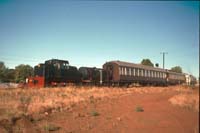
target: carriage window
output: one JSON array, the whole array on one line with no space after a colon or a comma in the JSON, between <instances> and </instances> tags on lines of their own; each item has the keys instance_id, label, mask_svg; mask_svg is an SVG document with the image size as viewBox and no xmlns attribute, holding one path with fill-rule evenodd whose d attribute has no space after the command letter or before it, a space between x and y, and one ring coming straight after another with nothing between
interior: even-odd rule
<instances>
[{"instance_id":1,"label":"carriage window","mask_svg":"<svg viewBox=\"0 0 200 133\"><path fill-rule=\"evenodd\" d=\"M127 73L125 74L129 75L129 68L125 68L127 69Z\"/></svg>"},{"instance_id":2,"label":"carriage window","mask_svg":"<svg viewBox=\"0 0 200 133\"><path fill-rule=\"evenodd\" d=\"M131 77L131 68L129 68L129 74Z\"/></svg>"},{"instance_id":3,"label":"carriage window","mask_svg":"<svg viewBox=\"0 0 200 133\"><path fill-rule=\"evenodd\" d=\"M141 69L141 76L143 76L143 69Z\"/></svg>"},{"instance_id":4,"label":"carriage window","mask_svg":"<svg viewBox=\"0 0 200 133\"><path fill-rule=\"evenodd\" d=\"M139 76L141 76L141 69L139 69Z\"/></svg>"},{"instance_id":5,"label":"carriage window","mask_svg":"<svg viewBox=\"0 0 200 133\"><path fill-rule=\"evenodd\" d=\"M121 67L119 67L119 75L121 75Z\"/></svg>"},{"instance_id":6,"label":"carriage window","mask_svg":"<svg viewBox=\"0 0 200 133\"><path fill-rule=\"evenodd\" d=\"M142 75L141 74L141 72L139 68L138 70L138 76Z\"/></svg>"},{"instance_id":7,"label":"carriage window","mask_svg":"<svg viewBox=\"0 0 200 133\"><path fill-rule=\"evenodd\" d=\"M138 72L136 67L135 69L135 76L139 75L136 73Z\"/></svg>"},{"instance_id":8,"label":"carriage window","mask_svg":"<svg viewBox=\"0 0 200 133\"><path fill-rule=\"evenodd\" d=\"M135 77L135 68L133 68L133 74Z\"/></svg>"},{"instance_id":9,"label":"carriage window","mask_svg":"<svg viewBox=\"0 0 200 133\"><path fill-rule=\"evenodd\" d=\"M125 66L124 70L125 68L125 75L127 75L127 71Z\"/></svg>"},{"instance_id":10,"label":"carriage window","mask_svg":"<svg viewBox=\"0 0 200 133\"><path fill-rule=\"evenodd\" d=\"M133 70L134 69L130 68L131 72L131 76L133 76Z\"/></svg>"}]
</instances>

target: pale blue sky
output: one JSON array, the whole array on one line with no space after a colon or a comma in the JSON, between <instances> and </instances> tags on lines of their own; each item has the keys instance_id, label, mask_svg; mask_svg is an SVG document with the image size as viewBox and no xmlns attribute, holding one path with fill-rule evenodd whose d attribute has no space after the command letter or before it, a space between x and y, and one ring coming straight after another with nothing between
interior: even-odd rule
<instances>
[{"instance_id":1,"label":"pale blue sky","mask_svg":"<svg viewBox=\"0 0 200 133\"><path fill-rule=\"evenodd\" d=\"M175 1L168 2L164 1L158 1L154 2L146 1L72 1L41 0L23 1L0 0L0 60L4 62L9 68L13 68L17 65L22 64L29 64L33 66L52 58L64 59L69 61L71 65L79 66L92 66L101 67L106 61L115 60L119 60L137 63L140 63L143 58L150 58L154 64L158 62L162 68L162 55L159 53L163 51L168 52L166 56L166 68L170 68L179 64L183 69L183 71L198 76L199 74L199 2Z\"/></svg>"}]
</instances>

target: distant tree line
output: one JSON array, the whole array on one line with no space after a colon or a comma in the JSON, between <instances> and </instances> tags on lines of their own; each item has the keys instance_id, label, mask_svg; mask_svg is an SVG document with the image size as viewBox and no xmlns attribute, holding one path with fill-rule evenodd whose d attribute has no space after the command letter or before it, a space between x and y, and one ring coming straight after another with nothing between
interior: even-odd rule
<instances>
[{"instance_id":1,"label":"distant tree line","mask_svg":"<svg viewBox=\"0 0 200 133\"><path fill-rule=\"evenodd\" d=\"M32 76L33 76L33 69L30 65L26 65L22 64L15 67L15 69L10 69L5 66L4 62L0 61L0 82L14 82L18 83L20 82L24 82L27 77Z\"/></svg>"},{"instance_id":2,"label":"distant tree line","mask_svg":"<svg viewBox=\"0 0 200 133\"><path fill-rule=\"evenodd\" d=\"M154 67L154 64L152 63L150 59L143 59L141 62L142 65L145 65ZM179 66L174 66L176 67L172 67L170 70L170 71L180 73L182 73L182 68ZM159 65L157 62L155 65L157 67L159 67Z\"/></svg>"}]
</instances>

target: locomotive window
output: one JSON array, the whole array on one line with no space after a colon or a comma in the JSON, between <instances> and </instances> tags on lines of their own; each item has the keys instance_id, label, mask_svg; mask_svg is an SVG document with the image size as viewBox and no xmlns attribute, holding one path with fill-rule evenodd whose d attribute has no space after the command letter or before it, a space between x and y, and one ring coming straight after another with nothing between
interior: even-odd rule
<instances>
[{"instance_id":1,"label":"locomotive window","mask_svg":"<svg viewBox=\"0 0 200 133\"><path fill-rule=\"evenodd\" d=\"M57 68L60 69L60 64L58 63L56 63Z\"/></svg>"}]
</instances>

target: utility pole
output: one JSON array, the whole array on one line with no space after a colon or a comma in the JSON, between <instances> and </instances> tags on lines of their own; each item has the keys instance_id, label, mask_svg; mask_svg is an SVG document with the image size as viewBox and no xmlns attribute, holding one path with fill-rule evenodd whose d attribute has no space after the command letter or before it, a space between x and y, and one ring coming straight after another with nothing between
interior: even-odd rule
<instances>
[{"instance_id":1,"label":"utility pole","mask_svg":"<svg viewBox=\"0 0 200 133\"><path fill-rule=\"evenodd\" d=\"M166 52L162 52L159 54L163 54L163 69L165 69L165 54L169 54Z\"/></svg>"}]
</instances>

